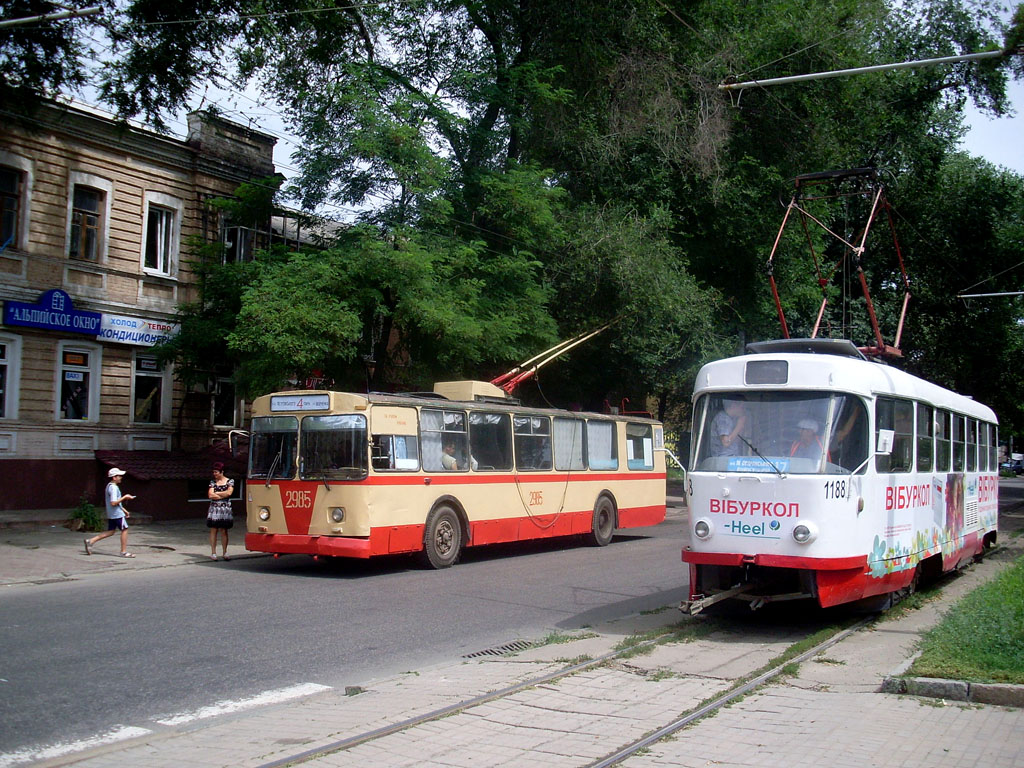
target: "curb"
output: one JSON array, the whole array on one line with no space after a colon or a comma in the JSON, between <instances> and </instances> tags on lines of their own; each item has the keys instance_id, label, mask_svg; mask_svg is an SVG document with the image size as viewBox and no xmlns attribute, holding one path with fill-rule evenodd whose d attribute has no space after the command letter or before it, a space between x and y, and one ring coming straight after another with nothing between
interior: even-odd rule
<instances>
[{"instance_id":1,"label":"curb","mask_svg":"<svg viewBox=\"0 0 1024 768\"><path fill-rule=\"evenodd\" d=\"M1024 685L1016 684L981 683L933 678L907 678L890 676L885 678L881 687L881 692L942 699L946 700L1024 708Z\"/></svg>"}]
</instances>

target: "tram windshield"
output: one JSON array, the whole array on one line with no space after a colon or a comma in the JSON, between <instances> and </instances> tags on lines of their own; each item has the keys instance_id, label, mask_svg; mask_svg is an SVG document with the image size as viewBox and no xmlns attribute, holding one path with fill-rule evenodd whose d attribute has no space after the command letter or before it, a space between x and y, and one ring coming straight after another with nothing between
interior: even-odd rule
<instances>
[{"instance_id":1,"label":"tram windshield","mask_svg":"<svg viewBox=\"0 0 1024 768\"><path fill-rule=\"evenodd\" d=\"M721 471L755 473L826 474L845 474L864 471L869 443L867 411L860 398L848 394L786 391L739 391L704 395L697 401L694 412L695 457L692 466L698 471Z\"/></svg>"},{"instance_id":2,"label":"tram windshield","mask_svg":"<svg viewBox=\"0 0 1024 768\"><path fill-rule=\"evenodd\" d=\"M256 417L252 421L249 476L254 478L259 477L291 478L294 474L298 432L298 420L293 416Z\"/></svg>"}]
</instances>

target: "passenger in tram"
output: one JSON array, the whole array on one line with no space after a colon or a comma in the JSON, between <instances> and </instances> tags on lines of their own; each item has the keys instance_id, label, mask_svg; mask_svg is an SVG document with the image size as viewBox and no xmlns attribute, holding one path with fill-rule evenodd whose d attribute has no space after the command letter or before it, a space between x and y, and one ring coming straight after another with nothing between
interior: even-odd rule
<instances>
[{"instance_id":1,"label":"passenger in tram","mask_svg":"<svg viewBox=\"0 0 1024 768\"><path fill-rule=\"evenodd\" d=\"M790 457L809 459L816 461L820 459L824 448L818 435L818 423L811 419L801 419L798 424L799 438L791 444Z\"/></svg>"},{"instance_id":2,"label":"passenger in tram","mask_svg":"<svg viewBox=\"0 0 1024 768\"><path fill-rule=\"evenodd\" d=\"M711 456L740 456L742 441L739 437L746 424L747 414L744 401L738 397L725 401L723 410L716 414L711 424L712 442L709 452Z\"/></svg>"}]
</instances>

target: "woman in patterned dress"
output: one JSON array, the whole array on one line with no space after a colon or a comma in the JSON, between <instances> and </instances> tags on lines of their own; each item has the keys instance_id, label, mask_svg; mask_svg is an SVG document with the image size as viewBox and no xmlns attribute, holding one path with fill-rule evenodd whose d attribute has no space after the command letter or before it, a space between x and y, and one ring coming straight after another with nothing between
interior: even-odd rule
<instances>
[{"instance_id":1,"label":"woman in patterned dress","mask_svg":"<svg viewBox=\"0 0 1024 768\"><path fill-rule=\"evenodd\" d=\"M228 531L233 525L233 513L230 499L234 489L234 481L226 477L223 472L224 465L220 462L215 462L212 467L213 479L209 483L208 497L211 501L208 513L207 520L211 550L210 559L217 560L216 548L217 544L218 530L222 532L222 545L223 559L228 560L227 550L228 544Z\"/></svg>"}]
</instances>

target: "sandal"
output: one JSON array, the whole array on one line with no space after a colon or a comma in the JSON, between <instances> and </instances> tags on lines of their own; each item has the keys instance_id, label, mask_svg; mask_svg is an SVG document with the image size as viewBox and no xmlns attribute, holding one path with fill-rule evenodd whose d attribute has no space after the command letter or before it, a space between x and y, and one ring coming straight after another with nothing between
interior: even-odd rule
<instances>
[{"instance_id":1,"label":"sandal","mask_svg":"<svg viewBox=\"0 0 1024 768\"><path fill-rule=\"evenodd\" d=\"M209 556L210 559L214 561L216 561L218 558L216 554L215 553L211 553Z\"/></svg>"},{"instance_id":2,"label":"sandal","mask_svg":"<svg viewBox=\"0 0 1024 768\"><path fill-rule=\"evenodd\" d=\"M224 561L228 561L230 560L229 556L225 554L225 555L221 556Z\"/></svg>"},{"instance_id":3,"label":"sandal","mask_svg":"<svg viewBox=\"0 0 1024 768\"><path fill-rule=\"evenodd\" d=\"M88 538L87 537L84 541L85 554L87 555L91 555L92 554L90 542Z\"/></svg>"},{"instance_id":4,"label":"sandal","mask_svg":"<svg viewBox=\"0 0 1024 768\"><path fill-rule=\"evenodd\" d=\"M135 555L131 553L127 552L124 552L120 553L120 556L126 558L135 558Z\"/></svg>"}]
</instances>

